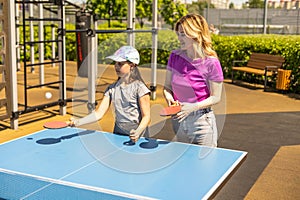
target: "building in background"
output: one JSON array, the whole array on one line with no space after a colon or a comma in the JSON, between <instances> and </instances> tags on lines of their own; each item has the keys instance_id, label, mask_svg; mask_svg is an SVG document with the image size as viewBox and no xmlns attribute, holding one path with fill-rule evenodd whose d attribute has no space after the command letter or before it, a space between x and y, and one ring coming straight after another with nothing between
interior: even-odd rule
<instances>
[{"instance_id":1,"label":"building in background","mask_svg":"<svg viewBox=\"0 0 300 200\"><path fill-rule=\"evenodd\" d=\"M198 2L196 1L202 2L206 2L214 5L216 9L229 9L229 5L232 3L234 4L234 8L237 9L243 9L243 4L245 4L245 6L248 4L249 0L179 0L181 3L186 4L190 4L193 2ZM300 7L300 0L268 0L268 7L270 8L274 8L293 9L299 9Z\"/></svg>"},{"instance_id":2,"label":"building in background","mask_svg":"<svg viewBox=\"0 0 300 200\"><path fill-rule=\"evenodd\" d=\"M299 9L299 4L300 0L280 0L280 2L273 0L269 0L269 7L271 3L273 7L274 4L274 8L279 7L279 8L290 9Z\"/></svg>"},{"instance_id":3,"label":"building in background","mask_svg":"<svg viewBox=\"0 0 300 200\"><path fill-rule=\"evenodd\" d=\"M216 9L225 9L229 8L229 5L231 0L177 0L184 4L191 4L193 2L198 2L196 1L202 2L206 2L210 4L213 4L214 5Z\"/></svg>"}]
</instances>

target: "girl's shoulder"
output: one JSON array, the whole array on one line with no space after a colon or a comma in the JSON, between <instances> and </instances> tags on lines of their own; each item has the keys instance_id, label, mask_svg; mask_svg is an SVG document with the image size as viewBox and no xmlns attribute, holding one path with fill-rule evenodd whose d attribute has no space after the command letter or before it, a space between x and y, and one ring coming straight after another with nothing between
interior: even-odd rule
<instances>
[{"instance_id":1,"label":"girl's shoulder","mask_svg":"<svg viewBox=\"0 0 300 200\"><path fill-rule=\"evenodd\" d=\"M109 88L113 88L117 86L118 85L118 81L114 82L107 87Z\"/></svg>"},{"instance_id":2,"label":"girl's shoulder","mask_svg":"<svg viewBox=\"0 0 300 200\"><path fill-rule=\"evenodd\" d=\"M133 86L136 90L141 91L150 92L149 88L147 86L143 81L139 80L135 80L132 84L133 84Z\"/></svg>"},{"instance_id":3,"label":"girl's shoulder","mask_svg":"<svg viewBox=\"0 0 300 200\"><path fill-rule=\"evenodd\" d=\"M143 81L139 80L136 80L131 83L131 84L135 86L136 87L146 86L146 85Z\"/></svg>"},{"instance_id":4,"label":"girl's shoulder","mask_svg":"<svg viewBox=\"0 0 300 200\"><path fill-rule=\"evenodd\" d=\"M119 81L117 81L112 83L106 88L106 91L110 91L110 92L114 91L115 88L119 85L121 85L117 82Z\"/></svg>"}]
</instances>

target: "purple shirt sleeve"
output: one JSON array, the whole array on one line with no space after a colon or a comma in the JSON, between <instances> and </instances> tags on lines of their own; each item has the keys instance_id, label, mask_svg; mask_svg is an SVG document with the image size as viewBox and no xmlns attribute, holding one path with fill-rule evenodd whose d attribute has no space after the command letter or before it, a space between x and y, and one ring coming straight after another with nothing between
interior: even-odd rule
<instances>
[{"instance_id":1,"label":"purple shirt sleeve","mask_svg":"<svg viewBox=\"0 0 300 200\"><path fill-rule=\"evenodd\" d=\"M224 80L222 68L220 63L218 59L216 58L208 58L210 60L207 63L208 71L208 75L207 79L211 81L218 82L222 82Z\"/></svg>"}]
</instances>

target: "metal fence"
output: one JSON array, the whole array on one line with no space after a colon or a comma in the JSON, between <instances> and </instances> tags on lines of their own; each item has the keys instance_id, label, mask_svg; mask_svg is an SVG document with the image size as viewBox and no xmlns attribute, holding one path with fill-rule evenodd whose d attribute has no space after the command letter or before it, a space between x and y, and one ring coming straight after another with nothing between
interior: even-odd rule
<instances>
[{"instance_id":1,"label":"metal fence","mask_svg":"<svg viewBox=\"0 0 300 200\"><path fill-rule=\"evenodd\" d=\"M206 9L203 14L206 18L209 24L213 24L217 28L219 29L219 34L225 35L244 34L262 34L264 26L264 9L243 9L239 10L231 9ZM274 34L283 34L300 35L300 9L267 9L267 23L266 25L267 33Z\"/></svg>"}]
</instances>

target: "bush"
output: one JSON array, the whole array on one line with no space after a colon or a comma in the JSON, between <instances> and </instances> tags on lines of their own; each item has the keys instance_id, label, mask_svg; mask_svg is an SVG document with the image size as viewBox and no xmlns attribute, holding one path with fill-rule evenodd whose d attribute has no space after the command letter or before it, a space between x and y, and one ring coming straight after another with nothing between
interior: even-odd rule
<instances>
[{"instance_id":1,"label":"bush","mask_svg":"<svg viewBox=\"0 0 300 200\"><path fill-rule=\"evenodd\" d=\"M213 46L218 54L223 70L225 78L230 78L231 74L232 60L248 60L250 55L252 52L272 54L275 55L281 55L285 58L284 69L292 70L291 85L289 92L300 93L300 36L284 35L271 35L236 35L232 36L212 35ZM114 53L119 47L127 44L127 33L123 32L124 33L104 34L97 34L98 44L98 63L109 63L110 61L106 60L105 57ZM176 34L173 31L166 29L158 31L158 39L157 62L158 67L165 68L170 54L173 49L177 49L179 45ZM141 66L149 67L151 63L152 51L152 36L151 32L147 33L143 32L144 33L135 33L135 46L139 51L141 55ZM76 40L75 33L66 33L66 59L74 61L77 59L76 44ZM49 59L51 56L50 43L45 45L45 59ZM45 40L50 40L51 36L50 27L45 28ZM241 78L253 83L257 80L255 76L246 76ZM112 23L119 28L111 28L114 29L125 30L124 24L116 22ZM76 25L67 23L66 28L68 30L74 30ZM99 25L98 29L108 30L107 23ZM36 59L38 59L38 45L35 45ZM25 57L29 58L29 46L27 46L27 56ZM24 54L20 56L23 58ZM23 42L21 38L21 43Z\"/></svg>"},{"instance_id":2,"label":"bush","mask_svg":"<svg viewBox=\"0 0 300 200\"><path fill-rule=\"evenodd\" d=\"M105 60L105 57L114 53L120 47L127 44L127 33L118 33L116 34L102 34L98 36L98 63L106 63L110 61ZM174 49L178 48L179 44L176 36L174 32L169 30L161 30L158 34L158 40L157 59L157 63L159 67L164 68L167 63L170 52ZM140 53L141 59L140 65L146 66L150 66L152 54L152 36L151 32L147 33L135 33L135 48L137 48Z\"/></svg>"},{"instance_id":3,"label":"bush","mask_svg":"<svg viewBox=\"0 0 300 200\"><path fill-rule=\"evenodd\" d=\"M230 36L212 35L213 46L219 57L223 70L225 78L231 78L231 69L233 60L248 60L252 52L272 54L275 55L281 55L286 59L282 69L288 69L292 70L291 85L289 92L300 93L300 36L282 35L242 35ZM158 47L157 60L158 66L164 68L166 65L171 51L179 47L179 43L174 32L169 30L160 30L158 36ZM99 55L99 62L104 63L106 62L104 58L112 53L121 46L126 44L127 33L124 33L112 35L104 39L99 44ZM140 51L141 57L141 65L149 66L151 62L151 47L152 43L151 33L137 33L135 39L136 48ZM249 76L241 77L249 82L262 81L253 76ZM276 77L273 77L273 84Z\"/></svg>"}]
</instances>

